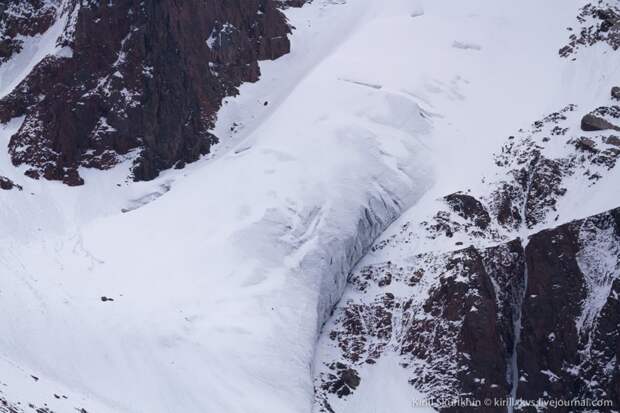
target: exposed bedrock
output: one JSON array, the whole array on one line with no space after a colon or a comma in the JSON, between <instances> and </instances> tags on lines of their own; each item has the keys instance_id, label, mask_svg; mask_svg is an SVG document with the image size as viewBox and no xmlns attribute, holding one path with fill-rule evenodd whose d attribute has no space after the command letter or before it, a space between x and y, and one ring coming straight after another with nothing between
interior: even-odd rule
<instances>
[{"instance_id":1,"label":"exposed bedrock","mask_svg":"<svg viewBox=\"0 0 620 413\"><path fill-rule=\"evenodd\" d=\"M620 408L620 379L620 306L618 300L620 296L620 207L608 212L570 223L532 236L526 250L528 270L528 281L522 309L523 323L520 342L518 347L519 377L517 397L529 400L541 398L553 399L612 400L615 406L600 407L595 411L607 412ZM567 412L576 410L569 407L559 408L553 409L549 408L542 411Z\"/></svg>"},{"instance_id":2,"label":"exposed bedrock","mask_svg":"<svg viewBox=\"0 0 620 413\"><path fill-rule=\"evenodd\" d=\"M326 333L334 355L317 368L317 402L320 411L331 411L331 397L346 398L357 390L361 370L370 368L386 353L398 354L402 366L410 373L410 384L429 395L441 412L478 412L478 407L442 406L442 401L458 397L481 401L487 399L508 400L511 396L521 400L598 400L613 404L592 410L599 412L612 412L620 407L620 353L620 207L613 210L535 233L526 243L519 239L488 248L471 247L453 252L423 254L412 258L409 265L403 266L390 262L364 267L352 274L350 282L360 300L348 299L340 305ZM549 406L538 407L541 412L575 412L574 408ZM496 412L511 411L507 404L490 406L483 411ZM514 412L533 412L532 408L516 406Z\"/></svg>"},{"instance_id":3,"label":"exposed bedrock","mask_svg":"<svg viewBox=\"0 0 620 413\"><path fill-rule=\"evenodd\" d=\"M27 51L22 36L45 35L61 26L55 47L10 94L0 100L0 123L24 116L23 125L10 141L9 149L14 165L29 165L27 175L33 178L42 177L75 185L83 183L78 167L108 169L129 156L134 160L133 175L136 180L151 180L162 170L194 161L207 152L218 139L210 133L223 97L237 94L237 87L243 82L255 82L260 76L258 61L277 58L289 52L289 25L278 7L288 4L267 0L179 2L170 0L151 2L128 0L109 2L67 0L46 2L46 8L40 8L38 0L12 1L0 8L0 63Z\"/></svg>"}]
</instances>

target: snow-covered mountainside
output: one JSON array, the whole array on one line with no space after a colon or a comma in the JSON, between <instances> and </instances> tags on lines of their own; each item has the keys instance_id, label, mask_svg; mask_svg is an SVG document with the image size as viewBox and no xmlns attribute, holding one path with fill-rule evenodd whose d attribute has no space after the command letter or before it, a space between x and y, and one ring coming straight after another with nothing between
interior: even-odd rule
<instances>
[{"instance_id":1,"label":"snow-covered mountainside","mask_svg":"<svg viewBox=\"0 0 620 413\"><path fill-rule=\"evenodd\" d=\"M335 413L441 412L620 411L620 166L620 4L615 0L522 0L342 0L144 1L9 0L0 5L0 334L0 413L118 412ZM449 405L455 399L602 400L608 405L581 408Z\"/></svg>"},{"instance_id":2,"label":"snow-covered mountainside","mask_svg":"<svg viewBox=\"0 0 620 413\"><path fill-rule=\"evenodd\" d=\"M537 3L538 13L522 18L502 2L479 2L480 10L470 2L461 2L459 23L471 18L471 25L457 32L469 34L492 23L503 25L503 31L479 40L468 58L477 60L477 69L487 75L485 82L470 84L471 97L465 93L458 121L446 106L432 105L436 114L433 137L460 148L441 153L453 154L433 188L382 235L350 276L346 292L322 334L315 361L316 412L386 412L425 408L448 412L479 411L506 412L612 412L620 409L620 170L617 164L620 157L620 61L616 52L620 38L620 20L616 2L580 3ZM492 48L497 40L507 52L517 39L528 60L520 63ZM438 29L452 24L438 5L439 10L429 7L423 17ZM463 56L441 55L440 63L460 70L464 79L470 79L462 65ZM471 107L472 101L494 87L507 96ZM503 139L492 157L485 152L480 165L473 165L484 143ZM527 119L531 112L509 108L520 103L535 107L539 120ZM400 391L387 402L383 398L384 380ZM527 79L527 99L522 102L514 84ZM497 130L487 126L503 115L511 117ZM557 406L553 402L574 400L580 404ZM536 66L540 73L521 73ZM429 56L416 56L437 65ZM520 2L523 12L531 9Z\"/></svg>"},{"instance_id":3,"label":"snow-covered mountainside","mask_svg":"<svg viewBox=\"0 0 620 413\"><path fill-rule=\"evenodd\" d=\"M106 172L82 166L78 171L86 184L71 188L61 183L24 178L28 165L12 166L8 151L3 151L0 174L24 188L2 191L0 249L2 325L2 395L8 402L66 411L81 407L90 412L253 411L286 412L309 411L314 397L310 365L319 328L342 293L348 273L376 236L431 184L428 149L424 142L430 127L428 116L402 82L415 63L378 42L374 47L383 58L363 54L376 29L366 21L380 23L410 9L387 9L368 1L346 6L319 1L303 8L286 10L291 24L297 28L292 53L274 62L261 62L262 81L242 86L238 98L225 98L213 134L222 140L210 156L181 170L164 171L158 179L136 183L128 179L131 159ZM3 125L1 138L6 146L28 118L20 116Z\"/></svg>"}]
</instances>

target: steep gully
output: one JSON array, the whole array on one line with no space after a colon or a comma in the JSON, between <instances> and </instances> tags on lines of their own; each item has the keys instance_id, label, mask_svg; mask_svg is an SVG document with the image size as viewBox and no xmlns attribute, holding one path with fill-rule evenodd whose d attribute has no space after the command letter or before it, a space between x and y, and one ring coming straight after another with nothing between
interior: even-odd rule
<instances>
[{"instance_id":1,"label":"steep gully","mask_svg":"<svg viewBox=\"0 0 620 413\"><path fill-rule=\"evenodd\" d=\"M523 310L523 304L527 293L528 273L528 263L526 259L523 268L523 275L521 283L514 298L513 317L513 341L514 341L507 371L510 375L509 382L511 386L510 393L510 402L507 408L507 413L514 413L514 403L517 399L517 395L519 379L519 371L518 348L521 338ZM526 223L528 201L532 186L532 181L536 175L530 170L528 174L527 186L524 195L523 204L521 210L521 215L523 223L521 226L519 241L521 245L521 249L525 251L529 240ZM538 157L533 162L531 168L535 170Z\"/></svg>"}]
</instances>

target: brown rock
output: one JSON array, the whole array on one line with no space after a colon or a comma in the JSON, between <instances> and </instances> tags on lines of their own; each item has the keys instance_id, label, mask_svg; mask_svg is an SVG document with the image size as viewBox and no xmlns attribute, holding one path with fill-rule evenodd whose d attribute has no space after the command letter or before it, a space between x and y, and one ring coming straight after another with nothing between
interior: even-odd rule
<instances>
[{"instance_id":1,"label":"brown rock","mask_svg":"<svg viewBox=\"0 0 620 413\"><path fill-rule=\"evenodd\" d=\"M78 172L79 167L109 169L131 153L136 157L133 172L135 180L150 180L165 169L195 161L208 152L217 140L210 132L223 97L238 94L237 87L243 82L256 81L260 74L258 61L277 58L289 52L289 25L274 0L176 2L172 0L156 2L138 2L131 0L108 2L87 2L72 0L62 10L55 7L46 15L58 19L60 13L76 11L75 30L60 42L67 49L63 55L46 57L13 92L0 101L0 123L18 116L25 116L24 124L10 140L9 149L14 165L30 165L28 176L62 181L70 185L83 184ZM25 16L19 34L34 20L26 12L39 0L22 1ZM0 13L0 27L9 18Z\"/></svg>"},{"instance_id":2,"label":"brown rock","mask_svg":"<svg viewBox=\"0 0 620 413\"><path fill-rule=\"evenodd\" d=\"M8 190L17 189L21 191L23 189L20 185L16 184L11 180L3 176L0 176L0 189L4 190Z\"/></svg>"},{"instance_id":3,"label":"brown rock","mask_svg":"<svg viewBox=\"0 0 620 413\"><path fill-rule=\"evenodd\" d=\"M597 116L593 114L587 114L582 118L581 123L581 129L584 131L590 131L613 130L620 130L620 127L615 125L601 117Z\"/></svg>"},{"instance_id":4,"label":"brown rock","mask_svg":"<svg viewBox=\"0 0 620 413\"><path fill-rule=\"evenodd\" d=\"M486 229L490 223L491 220L488 212L481 202L472 196L460 193L455 193L445 197L446 202L450 205L451 209L463 218L467 220L471 220L475 225L481 229Z\"/></svg>"},{"instance_id":5,"label":"brown rock","mask_svg":"<svg viewBox=\"0 0 620 413\"><path fill-rule=\"evenodd\" d=\"M616 297L620 292L620 277L617 272L620 265L618 250L620 243L620 208L544 231L531 237L526 252L528 275L527 288L522 307L522 329L518 348L519 382L517 397L529 400L574 398L612 401L615 407L609 406L596 411L609 412L619 407L620 401L618 390L619 375L618 354L620 347L620 305ZM598 259L601 249L611 252L615 263ZM564 412L575 411L570 408L550 408L543 411ZM604 294L602 303L598 297L595 302L591 301L592 294ZM606 265L615 266L615 270L606 274Z\"/></svg>"}]
</instances>

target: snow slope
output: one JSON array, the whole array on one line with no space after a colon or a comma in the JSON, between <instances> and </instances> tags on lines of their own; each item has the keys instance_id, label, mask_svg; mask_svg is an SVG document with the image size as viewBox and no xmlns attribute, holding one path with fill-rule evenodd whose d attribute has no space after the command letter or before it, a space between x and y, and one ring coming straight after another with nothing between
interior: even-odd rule
<instances>
[{"instance_id":1,"label":"snow slope","mask_svg":"<svg viewBox=\"0 0 620 413\"><path fill-rule=\"evenodd\" d=\"M212 154L180 171L167 171L154 181L135 183L127 179L131 159L111 171L80 171L87 184L73 189L54 182L26 180L23 169L12 167L5 149L0 152L0 174L25 187L23 191L0 191L0 329L0 397L64 412L79 407L92 412L310 412L314 401L312 371L334 355L323 336L315 350L319 329L344 292L349 272L391 222L407 211L380 239L395 235L404 222L415 222L436 210L437 198L461 189L486 190L480 178L493 168L492 156L508 136L544 115L576 101L580 106L574 119L594 107L617 81L619 58L591 47L575 62L557 56L581 1L415 0L314 0L311 4L286 12L293 26L292 53L276 61L261 64L262 80L242 86L240 96L226 99L214 132L222 141ZM395 359L388 357L361 372L363 385L349 403L335 401L338 413L406 410L423 396L409 386ZM49 53L56 53L54 28L26 45L23 52L1 68L0 94L9 93L26 69ZM583 213L594 213L617 201L611 193L617 174L596 186ZM360 265L408 258L398 249L366 256ZM407 254L455 249L453 243L407 246ZM0 126L0 142L4 147L23 119ZM558 207L572 220L579 197L566 197ZM389 394L382 392L388 376Z\"/></svg>"},{"instance_id":2,"label":"snow slope","mask_svg":"<svg viewBox=\"0 0 620 413\"><path fill-rule=\"evenodd\" d=\"M263 81L242 87L240 97L228 100L217 127L223 142L214 155L181 171L170 171L150 183L130 183L126 178L130 161L110 172L80 171L87 184L79 188L23 178L22 170L13 168L4 150L0 163L0 173L23 185L24 191L0 192L0 271L2 275L0 314L3 397L12 402L31 403L64 413L78 407L97 412L309 412L314 397L310 367L319 327L342 293L348 272L386 226L425 192L432 180L428 141L432 116L412 93L415 80L409 76L417 63L401 50L408 41L401 33L403 19L409 20L416 10L410 2L397 0L384 5L370 0L339 2L317 0L303 9L287 11L295 30L291 55L263 66ZM16 118L0 131L3 146L22 120Z\"/></svg>"},{"instance_id":3,"label":"snow slope","mask_svg":"<svg viewBox=\"0 0 620 413\"><path fill-rule=\"evenodd\" d=\"M558 199L555 213L531 228L523 226L517 231L508 232L498 228L498 239L477 238L466 234L430 237L423 227L439 212L447 208L443 197L459 190L484 200L507 173L495 164L494 153L500 153L509 136L524 137L531 123L570 104L578 104L562 125L569 127L567 136L597 136L596 132L582 133L579 124L582 116L599 106L610 104L610 88L620 83L620 57L605 44L598 44L582 50L576 59L561 58L557 51L566 44L570 32L565 29L576 24L577 10L587 2L579 1L478 1L420 1L412 22L397 26L402 38L408 38L407 52L417 62L409 77L414 79L410 93L418 97L427 111L434 114L431 141L432 162L436 174L433 186L378 239L371 252L360 261L353 272L356 278L386 276L397 278L397 271L414 268L419 254L453 252L473 245L484 249L520 236L524 239L540 230L605 211L620 205L620 194L616 188L620 179L620 168L608 170L595 185L580 173L565 179L566 193ZM329 411L324 400L338 413L369 411L378 413L409 410L414 400L419 399L418 389L409 386L408 394L396 407L384 397L385 403L376 405L376 398L386 386L398 388L414 378L399 370L398 361L405 363L407 354L400 354L404 344L393 337L385 346L374 335L376 326L364 326L361 333L352 325L358 318L349 315L357 308L368 310L358 319L374 319L382 327L381 301L388 291L398 298L424 301L429 285L399 288L388 283L380 288L359 292L359 286L348 286L335 314L326 325L318 346L314 365L316 388L334 384L325 378L337 373L332 363L341 362L356 369L362 381L350 396L339 397L330 390L319 391L315 412ZM552 159L564 157L572 146L557 138L544 147L544 154ZM394 336L405 335L397 315L407 309L394 310ZM351 330L363 337L335 338L329 335ZM349 353L356 340L363 343L359 359ZM375 360L379 357L377 364L364 364L365 357ZM385 304L384 311L389 314L394 309ZM386 372L384 363L392 363L392 369ZM388 383L375 378L382 375Z\"/></svg>"}]
</instances>

